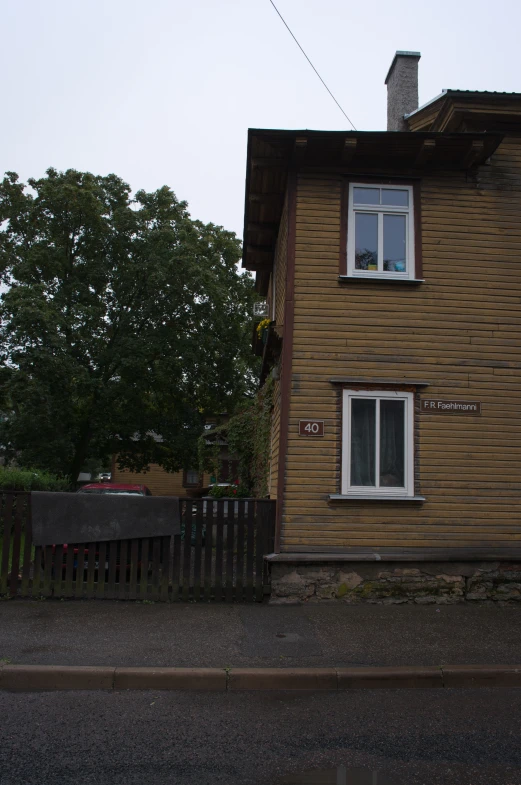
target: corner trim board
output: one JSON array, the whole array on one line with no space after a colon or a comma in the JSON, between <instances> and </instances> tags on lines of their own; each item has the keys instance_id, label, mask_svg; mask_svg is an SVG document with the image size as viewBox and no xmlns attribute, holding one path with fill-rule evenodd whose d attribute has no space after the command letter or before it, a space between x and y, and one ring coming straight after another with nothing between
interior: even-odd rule
<instances>
[{"instance_id":1,"label":"corner trim board","mask_svg":"<svg viewBox=\"0 0 521 785\"><path fill-rule=\"evenodd\" d=\"M293 170L288 173L287 188L288 212L287 252L286 259L286 287L284 309L283 339L281 365L281 401L280 424L279 459L277 485L277 497L274 548L275 553L280 552L282 523L289 433L289 417L291 386L294 324L295 257L296 233L296 221L297 187L296 172Z\"/></svg>"}]
</instances>

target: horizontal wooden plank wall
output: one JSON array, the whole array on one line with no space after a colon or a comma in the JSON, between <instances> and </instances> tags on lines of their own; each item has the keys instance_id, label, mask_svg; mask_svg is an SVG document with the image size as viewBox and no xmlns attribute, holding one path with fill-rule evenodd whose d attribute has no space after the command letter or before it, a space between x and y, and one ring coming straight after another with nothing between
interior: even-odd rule
<instances>
[{"instance_id":1,"label":"horizontal wooden plank wall","mask_svg":"<svg viewBox=\"0 0 521 785\"><path fill-rule=\"evenodd\" d=\"M280 423L281 386L279 379L274 382L273 395L273 406L271 418L271 431L269 475L269 486L268 491L271 499L277 499L277 489L279 462Z\"/></svg>"},{"instance_id":2,"label":"horizontal wooden plank wall","mask_svg":"<svg viewBox=\"0 0 521 785\"><path fill-rule=\"evenodd\" d=\"M408 126L411 131L428 131L436 118L440 110L440 102L436 101L430 106L421 111L416 113L407 119Z\"/></svg>"},{"instance_id":3,"label":"horizontal wooden plank wall","mask_svg":"<svg viewBox=\"0 0 521 785\"><path fill-rule=\"evenodd\" d=\"M288 226L287 197L282 211L274 253L274 263L270 279L268 295L269 317L275 320L276 325L281 328L284 323L284 310L286 286L287 252Z\"/></svg>"},{"instance_id":4,"label":"horizontal wooden plank wall","mask_svg":"<svg viewBox=\"0 0 521 785\"><path fill-rule=\"evenodd\" d=\"M284 312L286 289L287 249L288 231L287 198L282 213L276 247L274 272L275 276L275 320L278 327L284 325Z\"/></svg>"},{"instance_id":5,"label":"horizontal wooden plank wall","mask_svg":"<svg viewBox=\"0 0 521 785\"><path fill-rule=\"evenodd\" d=\"M286 284L288 225L287 218L287 200L283 210L276 246L274 272L272 274L270 282L270 296L275 295L275 305L274 312L270 301L270 315L275 314L275 321L277 328L283 328ZM279 465L280 415L280 381L275 381L273 395L273 409L272 413L269 488L270 498L277 499L277 488ZM275 286L273 289L273 277L275 277Z\"/></svg>"},{"instance_id":6,"label":"horizontal wooden plank wall","mask_svg":"<svg viewBox=\"0 0 521 785\"><path fill-rule=\"evenodd\" d=\"M501 145L489 164L474 173L439 173L422 179L423 284L419 286L338 283L342 180L338 176L301 175L298 179L294 348L289 443L282 539L282 551L314 548L504 546L521 542L521 413L521 139L509 139ZM335 376L424 379L432 384L421 394L429 398L456 398L482 401L483 416L419 415L420 490L428 500L422 505L351 502L333 507L326 496L340 492L340 392L328 380ZM312 440L298 437L298 418L325 419L325 438Z\"/></svg>"},{"instance_id":7,"label":"horizontal wooden plank wall","mask_svg":"<svg viewBox=\"0 0 521 785\"><path fill-rule=\"evenodd\" d=\"M152 463L148 472L132 472L128 470L118 469L117 464L112 474L112 482L119 483L132 483L145 485L149 488L153 495L176 496L183 497L193 495L193 489L183 487L183 472L167 472L160 466ZM208 485L210 480L210 475L204 475L203 482Z\"/></svg>"}]
</instances>

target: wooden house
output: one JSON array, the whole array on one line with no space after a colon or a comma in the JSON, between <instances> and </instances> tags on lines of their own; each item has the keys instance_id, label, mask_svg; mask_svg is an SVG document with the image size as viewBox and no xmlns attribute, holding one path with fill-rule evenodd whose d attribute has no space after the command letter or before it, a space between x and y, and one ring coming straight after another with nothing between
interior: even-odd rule
<instances>
[{"instance_id":1,"label":"wooden house","mask_svg":"<svg viewBox=\"0 0 521 785\"><path fill-rule=\"evenodd\" d=\"M257 291L266 298L271 322L266 340L256 345L263 358L262 381L270 374L275 380L269 488L277 503L276 546L271 561L274 599L279 602L341 597L344 601L431 602L521 598L521 94L448 90L418 109L418 52L397 52L388 75L388 130L383 132L335 132L250 129L248 139L243 267L256 272Z\"/></svg>"},{"instance_id":2,"label":"wooden house","mask_svg":"<svg viewBox=\"0 0 521 785\"><path fill-rule=\"evenodd\" d=\"M219 439L219 464L215 475L200 471L198 467L191 468L176 472L166 471L161 465L151 463L146 471L138 472L120 468L118 464L118 458L115 453L112 457L111 481L117 483L131 483L147 485L153 495L187 497L199 497L208 492L211 485L215 483L222 484L236 482L238 474L238 463L237 456L229 451L227 441L220 434ZM207 418L205 429L205 437L214 440L216 437L212 430L218 425L222 425L228 419L226 414ZM154 437L161 441L161 437Z\"/></svg>"},{"instance_id":3,"label":"wooden house","mask_svg":"<svg viewBox=\"0 0 521 785\"><path fill-rule=\"evenodd\" d=\"M206 482L208 486L210 478L202 475L197 469L174 472L169 472L156 464L150 464L148 471L138 472L119 468L116 454L112 463L111 482L118 483L132 483L146 485L154 496L164 496L191 497L200 495Z\"/></svg>"}]
</instances>

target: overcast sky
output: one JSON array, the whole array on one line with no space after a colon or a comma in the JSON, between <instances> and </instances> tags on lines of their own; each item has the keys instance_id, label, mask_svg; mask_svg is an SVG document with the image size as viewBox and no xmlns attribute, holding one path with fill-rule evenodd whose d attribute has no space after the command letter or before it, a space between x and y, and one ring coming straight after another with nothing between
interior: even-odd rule
<instances>
[{"instance_id":1,"label":"overcast sky","mask_svg":"<svg viewBox=\"0 0 521 785\"><path fill-rule=\"evenodd\" d=\"M303 57L268 0L1 0L2 28L3 118L0 133L1 171L14 170L24 179L43 175L46 168L89 170L97 174L117 173L136 190L170 186L180 199L188 200L192 217L219 224L242 235L247 127L349 130L348 124ZM435 4L414 0L357 2L345 0L275 0L277 7L358 130L381 130L386 126L386 74L396 49L420 51L420 103L427 102L444 88L521 91L521 59L520 48L521 4L515 0L439 0Z\"/></svg>"}]
</instances>

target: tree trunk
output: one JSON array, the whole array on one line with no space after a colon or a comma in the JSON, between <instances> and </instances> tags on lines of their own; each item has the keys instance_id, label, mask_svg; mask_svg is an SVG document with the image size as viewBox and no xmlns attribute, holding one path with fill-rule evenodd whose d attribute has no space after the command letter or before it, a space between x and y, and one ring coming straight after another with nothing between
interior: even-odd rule
<instances>
[{"instance_id":1,"label":"tree trunk","mask_svg":"<svg viewBox=\"0 0 521 785\"><path fill-rule=\"evenodd\" d=\"M68 474L71 484L74 485L77 483L79 473L87 457L92 436L92 427L89 419L83 426L79 437L75 445L75 451L70 465L70 469Z\"/></svg>"}]
</instances>

